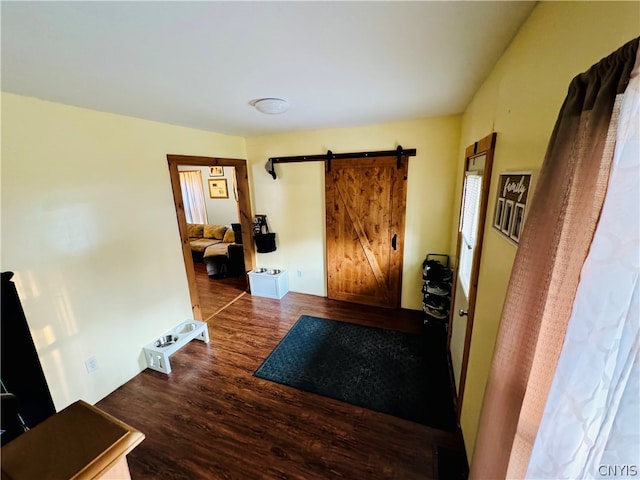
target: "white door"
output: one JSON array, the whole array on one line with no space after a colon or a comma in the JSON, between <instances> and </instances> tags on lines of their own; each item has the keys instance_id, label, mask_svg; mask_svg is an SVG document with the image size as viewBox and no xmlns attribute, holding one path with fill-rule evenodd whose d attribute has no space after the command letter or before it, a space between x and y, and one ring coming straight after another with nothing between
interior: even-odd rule
<instances>
[{"instance_id":1,"label":"white door","mask_svg":"<svg viewBox=\"0 0 640 480\"><path fill-rule=\"evenodd\" d=\"M474 315L478 277L488 199L488 194L496 135L495 133L467 148L465 163L465 172L461 202L461 209L458 230L458 241L455 268L453 299L449 328L449 347L457 397L458 419L461 410Z\"/></svg>"},{"instance_id":2,"label":"white door","mask_svg":"<svg viewBox=\"0 0 640 480\"><path fill-rule=\"evenodd\" d=\"M460 383L463 362L465 338L467 329L473 260L476 249L484 166L486 154L472 160L474 170L466 170L462 200L462 205L458 231L459 240L456 284L451 324L451 355L456 391L460 392Z\"/></svg>"}]
</instances>

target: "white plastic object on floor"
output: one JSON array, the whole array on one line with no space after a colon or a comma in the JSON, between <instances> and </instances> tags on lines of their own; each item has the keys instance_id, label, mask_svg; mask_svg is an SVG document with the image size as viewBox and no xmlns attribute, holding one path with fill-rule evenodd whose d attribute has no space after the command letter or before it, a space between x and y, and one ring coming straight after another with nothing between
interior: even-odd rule
<instances>
[{"instance_id":1,"label":"white plastic object on floor","mask_svg":"<svg viewBox=\"0 0 640 480\"><path fill-rule=\"evenodd\" d=\"M253 295L276 299L281 299L289 290L288 274L286 270L258 268L248 273L251 293Z\"/></svg>"},{"instance_id":2,"label":"white plastic object on floor","mask_svg":"<svg viewBox=\"0 0 640 480\"><path fill-rule=\"evenodd\" d=\"M200 340L205 343L209 343L209 338L208 325L204 322L193 320L187 320L162 336L144 346L143 349L148 368L167 374L171 373L170 356L189 342L194 339Z\"/></svg>"}]
</instances>

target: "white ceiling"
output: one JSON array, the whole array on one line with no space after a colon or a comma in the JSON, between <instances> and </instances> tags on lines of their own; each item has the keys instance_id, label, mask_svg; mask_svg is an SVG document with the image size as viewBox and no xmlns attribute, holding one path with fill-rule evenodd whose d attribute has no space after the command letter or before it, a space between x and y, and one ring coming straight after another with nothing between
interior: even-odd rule
<instances>
[{"instance_id":1,"label":"white ceiling","mask_svg":"<svg viewBox=\"0 0 640 480\"><path fill-rule=\"evenodd\" d=\"M284 131L369 124L461 113L534 6L535 2L515 1L475 2L156 2L1 2L1 90L78 106L218 132L245 136ZM261 97L282 97L292 104L287 113L275 116L260 114L249 103Z\"/></svg>"}]
</instances>

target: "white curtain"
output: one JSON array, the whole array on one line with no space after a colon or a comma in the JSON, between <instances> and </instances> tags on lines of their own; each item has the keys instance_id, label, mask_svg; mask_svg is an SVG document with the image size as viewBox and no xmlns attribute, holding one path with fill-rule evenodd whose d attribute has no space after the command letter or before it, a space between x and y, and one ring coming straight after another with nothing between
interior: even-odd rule
<instances>
[{"instance_id":1,"label":"white curtain","mask_svg":"<svg viewBox=\"0 0 640 480\"><path fill-rule=\"evenodd\" d=\"M616 144L606 197L591 248L583 267L561 354L529 462L526 478L538 479L638 478L640 474L640 296L639 287L640 265L640 84L637 62L629 84L623 96L616 138Z\"/></svg>"},{"instance_id":2,"label":"white curtain","mask_svg":"<svg viewBox=\"0 0 640 480\"><path fill-rule=\"evenodd\" d=\"M203 224L207 224L207 215L204 196L204 192L202 176L200 171L180 171L179 175L183 201L186 218L187 223Z\"/></svg>"},{"instance_id":3,"label":"white curtain","mask_svg":"<svg viewBox=\"0 0 640 480\"><path fill-rule=\"evenodd\" d=\"M237 203L239 202L238 191L237 177L236 173L236 169L237 168L233 167L231 168L232 172L233 190L233 191L235 202Z\"/></svg>"}]
</instances>

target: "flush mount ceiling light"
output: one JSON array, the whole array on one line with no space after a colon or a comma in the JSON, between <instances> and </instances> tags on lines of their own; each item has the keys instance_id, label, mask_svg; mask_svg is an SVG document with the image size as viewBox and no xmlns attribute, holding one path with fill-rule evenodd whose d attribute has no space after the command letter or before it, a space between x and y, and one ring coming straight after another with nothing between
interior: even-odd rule
<instances>
[{"instance_id":1,"label":"flush mount ceiling light","mask_svg":"<svg viewBox=\"0 0 640 480\"><path fill-rule=\"evenodd\" d=\"M287 111L289 107L289 103L285 100L277 98L264 98L255 101L254 106L257 110L265 114L271 114L269 115L279 114L283 113Z\"/></svg>"}]
</instances>

